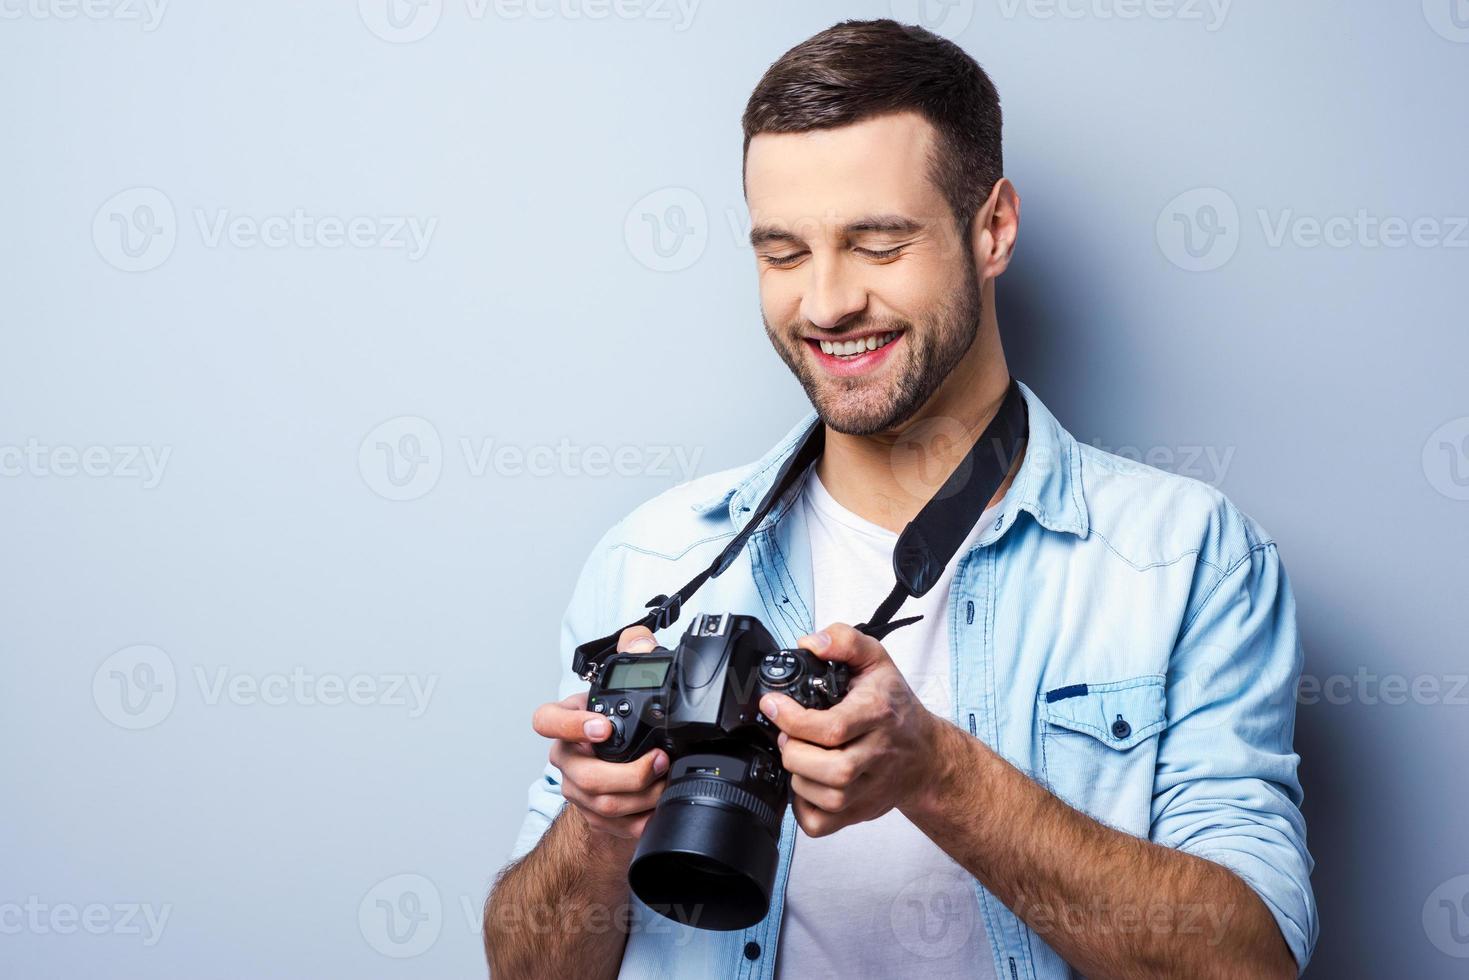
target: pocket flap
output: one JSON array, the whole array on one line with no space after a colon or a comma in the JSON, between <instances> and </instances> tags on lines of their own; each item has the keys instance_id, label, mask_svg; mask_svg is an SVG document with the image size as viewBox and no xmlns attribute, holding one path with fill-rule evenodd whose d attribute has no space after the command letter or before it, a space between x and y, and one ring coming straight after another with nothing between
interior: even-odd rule
<instances>
[{"instance_id":1,"label":"pocket flap","mask_svg":"<svg viewBox=\"0 0 1469 980\"><path fill-rule=\"evenodd\" d=\"M1078 684L1053 689L1045 694L1043 701L1046 721L1050 725L1092 736L1107 746L1120 750L1130 748L1166 727L1166 709L1164 678L1160 675L1146 675L1126 680L1100 684Z\"/></svg>"}]
</instances>

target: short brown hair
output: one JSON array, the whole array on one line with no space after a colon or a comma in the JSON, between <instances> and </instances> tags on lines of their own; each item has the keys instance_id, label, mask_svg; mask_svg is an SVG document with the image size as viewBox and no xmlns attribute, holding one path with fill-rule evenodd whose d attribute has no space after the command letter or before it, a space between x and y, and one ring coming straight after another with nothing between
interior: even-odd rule
<instances>
[{"instance_id":1,"label":"short brown hair","mask_svg":"<svg viewBox=\"0 0 1469 980\"><path fill-rule=\"evenodd\" d=\"M746 156L751 138L760 133L792 133L844 126L878 115L906 110L917 111L935 127L938 137L929 172L964 231L1003 174L1001 141L1002 115L997 89L977 62L953 42L920 28L883 19L866 21L849 20L826 29L790 49L767 70L750 97L742 118Z\"/></svg>"}]
</instances>

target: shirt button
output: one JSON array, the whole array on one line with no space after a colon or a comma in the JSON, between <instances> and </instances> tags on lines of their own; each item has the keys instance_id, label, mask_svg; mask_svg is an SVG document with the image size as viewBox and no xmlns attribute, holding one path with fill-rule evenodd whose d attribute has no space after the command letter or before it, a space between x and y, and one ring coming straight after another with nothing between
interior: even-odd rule
<instances>
[{"instance_id":1,"label":"shirt button","mask_svg":"<svg viewBox=\"0 0 1469 980\"><path fill-rule=\"evenodd\" d=\"M1119 715L1113 723L1111 727L1111 732L1115 740L1123 740L1130 736L1132 730L1130 724Z\"/></svg>"},{"instance_id":2,"label":"shirt button","mask_svg":"<svg viewBox=\"0 0 1469 980\"><path fill-rule=\"evenodd\" d=\"M761 948L759 944L752 941L745 944L743 952L746 958L750 960L755 960L760 956Z\"/></svg>"}]
</instances>

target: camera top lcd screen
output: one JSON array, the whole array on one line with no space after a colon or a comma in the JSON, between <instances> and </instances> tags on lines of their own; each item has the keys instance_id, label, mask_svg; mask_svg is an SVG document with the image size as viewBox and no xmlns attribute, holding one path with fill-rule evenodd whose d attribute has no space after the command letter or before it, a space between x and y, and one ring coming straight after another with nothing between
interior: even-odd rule
<instances>
[{"instance_id":1,"label":"camera top lcd screen","mask_svg":"<svg viewBox=\"0 0 1469 980\"><path fill-rule=\"evenodd\" d=\"M631 661L623 661L615 664L610 671L605 686L610 689L647 689L661 687L666 676L671 662L669 658L641 658Z\"/></svg>"}]
</instances>

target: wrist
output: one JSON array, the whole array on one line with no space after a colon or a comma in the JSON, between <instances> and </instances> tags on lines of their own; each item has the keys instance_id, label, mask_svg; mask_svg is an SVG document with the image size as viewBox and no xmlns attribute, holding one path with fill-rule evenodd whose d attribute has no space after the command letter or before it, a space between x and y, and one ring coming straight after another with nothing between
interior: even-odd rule
<instances>
[{"instance_id":1,"label":"wrist","mask_svg":"<svg viewBox=\"0 0 1469 980\"><path fill-rule=\"evenodd\" d=\"M565 822L567 831L566 846L577 854L594 873L625 882L627 872L638 843L637 839L619 837L595 828L576 805L567 802L559 822Z\"/></svg>"},{"instance_id":2,"label":"wrist","mask_svg":"<svg viewBox=\"0 0 1469 980\"><path fill-rule=\"evenodd\" d=\"M937 715L928 712L929 731L925 740L927 755L915 790L906 803L899 808L912 821L920 826L952 806L952 802L959 791L963 773L971 768L967 761L970 757L972 745L976 740L968 738L956 727Z\"/></svg>"}]
</instances>

